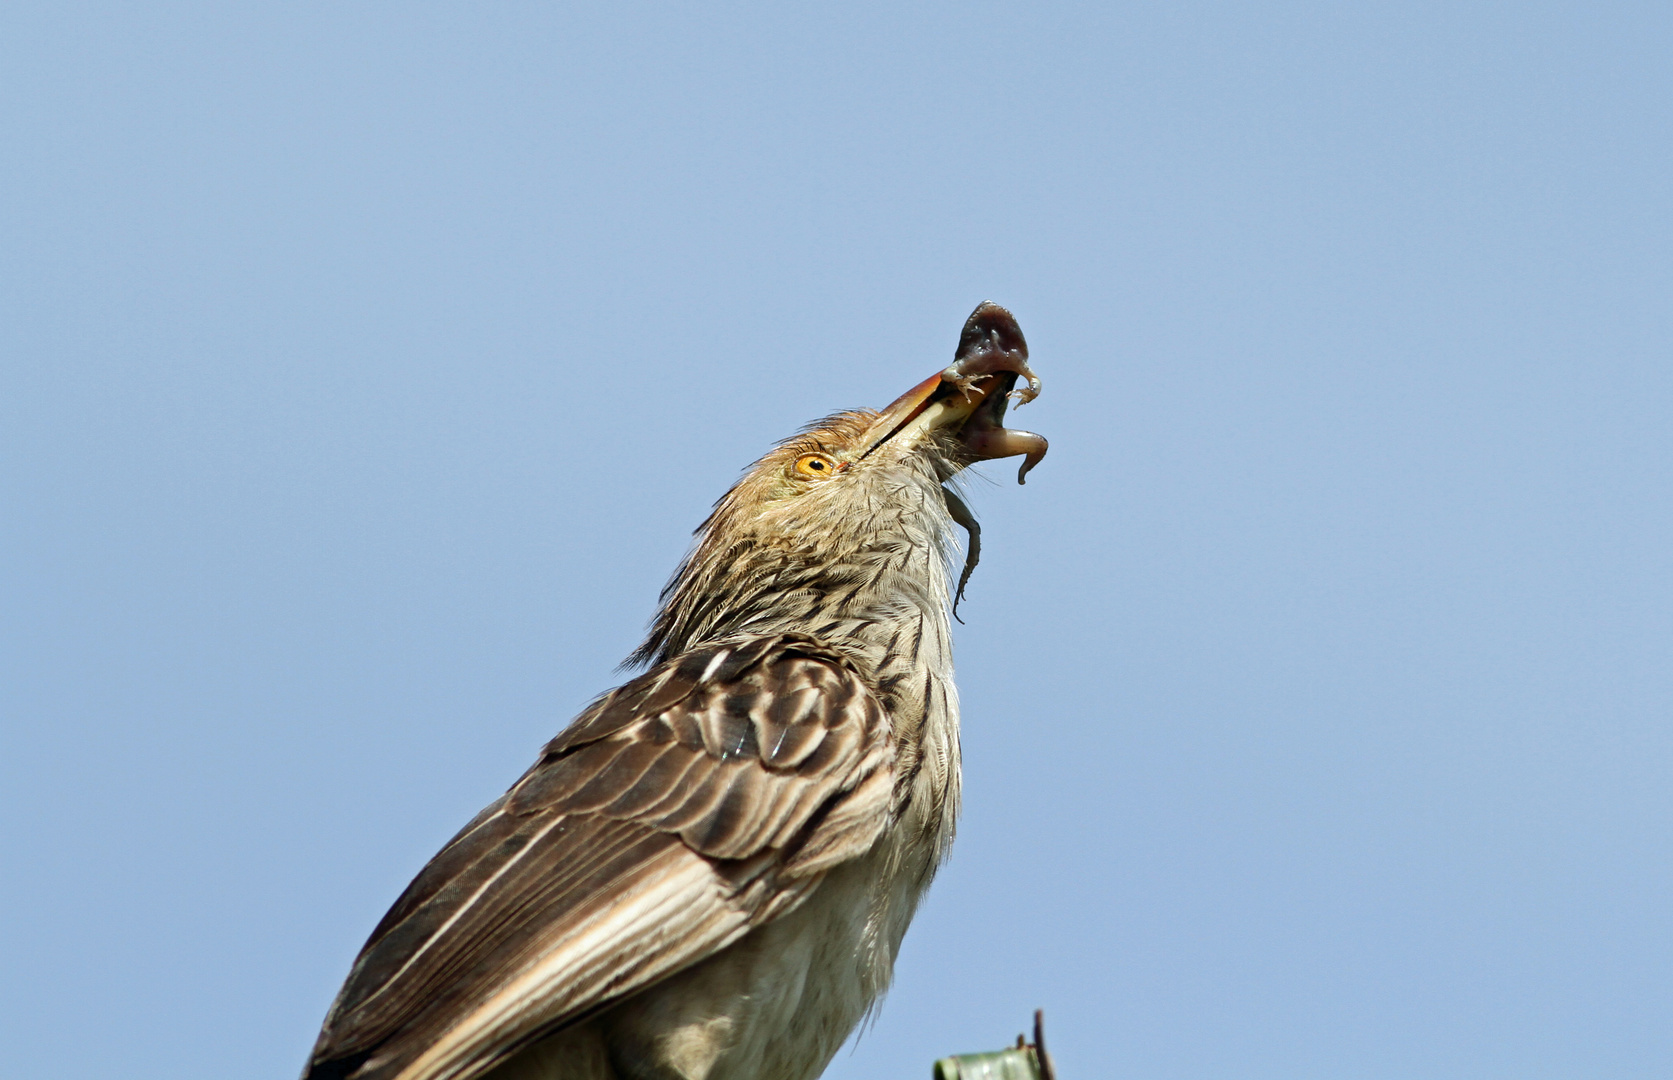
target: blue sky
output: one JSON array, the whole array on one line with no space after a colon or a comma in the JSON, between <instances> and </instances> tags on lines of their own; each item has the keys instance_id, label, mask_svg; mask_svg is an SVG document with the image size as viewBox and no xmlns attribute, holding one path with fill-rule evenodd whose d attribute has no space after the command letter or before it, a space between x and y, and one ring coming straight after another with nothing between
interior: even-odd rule
<instances>
[{"instance_id":1,"label":"blue sky","mask_svg":"<svg viewBox=\"0 0 1673 1080\"><path fill-rule=\"evenodd\" d=\"M987 532L958 638L968 805L956 851L907 941L894 990L872 1030L830 1068L832 1080L925 1076L933 1057L1005 1044L1039 1005L1068 1080L1665 1077L1673 1067L1673 73L1673 12L1652 4L597 5L18 3L0 11L0 682L5 1072L58 1079L293 1077L357 946L412 873L617 671L706 507L769 442L836 408L883 404L948 361L961 320L983 298L1017 312L1046 389L1015 421L1050 437L1053 451L1022 489L998 466L972 496Z\"/></svg>"}]
</instances>

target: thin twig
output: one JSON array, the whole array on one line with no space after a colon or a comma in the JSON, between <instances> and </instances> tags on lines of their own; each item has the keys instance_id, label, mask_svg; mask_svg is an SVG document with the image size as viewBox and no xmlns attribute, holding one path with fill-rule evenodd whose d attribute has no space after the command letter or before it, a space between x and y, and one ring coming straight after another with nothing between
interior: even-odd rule
<instances>
[{"instance_id":1,"label":"thin twig","mask_svg":"<svg viewBox=\"0 0 1673 1080\"><path fill-rule=\"evenodd\" d=\"M1056 1080L1054 1068L1045 1046L1043 1031L1043 1010L1037 1009L1034 1014L1034 1048L1038 1063L1042 1080Z\"/></svg>"}]
</instances>

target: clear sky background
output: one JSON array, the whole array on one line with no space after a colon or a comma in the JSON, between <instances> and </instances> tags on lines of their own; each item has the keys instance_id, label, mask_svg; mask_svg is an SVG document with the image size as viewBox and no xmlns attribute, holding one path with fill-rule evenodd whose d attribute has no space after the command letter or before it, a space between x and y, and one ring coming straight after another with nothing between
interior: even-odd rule
<instances>
[{"instance_id":1,"label":"clear sky background","mask_svg":"<svg viewBox=\"0 0 1673 1080\"><path fill-rule=\"evenodd\" d=\"M1166 3L1072 6L26 3L0 8L0 691L3 695L0 1072L33 1080L293 1078L358 945L417 868L616 673L707 506L774 439L835 408L882 404L948 362L961 321L982 298L1010 305L1027 333L1046 393L1016 418L1053 443L1025 489L1000 465L974 492L987 543L958 634L968 803L956 851L910 935L879 1022L829 1070L833 1080L920 1078L937 1055L1002 1046L1044 1005L1065 1080L1468 1080L1673 1075L1673 7L1599 3Z\"/></svg>"}]
</instances>

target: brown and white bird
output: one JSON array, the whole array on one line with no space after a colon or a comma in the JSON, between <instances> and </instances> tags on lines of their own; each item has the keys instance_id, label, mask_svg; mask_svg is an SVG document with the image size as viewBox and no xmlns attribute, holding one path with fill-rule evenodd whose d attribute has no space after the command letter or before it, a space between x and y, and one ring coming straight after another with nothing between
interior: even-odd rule
<instances>
[{"instance_id":1,"label":"brown and white bird","mask_svg":"<svg viewBox=\"0 0 1673 1080\"><path fill-rule=\"evenodd\" d=\"M1040 392L1018 324L1004 308L984 302L965 324L953 363L881 411L838 412L770 451L718 502L665 592L648 637L633 658L646 672L596 701L546 747L533 767L431 860L374 930L325 1021L304 1080L805 1080L816 1076L888 985L902 935L953 837L960 792L958 713L950 641L952 525L971 531L961 590L978 552L975 519L945 483L973 461L1026 454L1018 480L1046 453L1045 439L1001 426L1009 398L1027 402Z\"/></svg>"}]
</instances>

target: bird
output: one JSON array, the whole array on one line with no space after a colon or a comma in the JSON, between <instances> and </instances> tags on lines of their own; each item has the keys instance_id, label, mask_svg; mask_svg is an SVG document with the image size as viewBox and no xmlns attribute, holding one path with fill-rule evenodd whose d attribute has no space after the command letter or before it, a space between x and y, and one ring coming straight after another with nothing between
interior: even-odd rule
<instances>
[{"instance_id":1,"label":"bird","mask_svg":"<svg viewBox=\"0 0 1673 1080\"><path fill-rule=\"evenodd\" d=\"M904 932L952 841L960 803L959 708L952 667L952 621L980 552L977 522L952 484L974 462L1022 455L1019 484L1047 452L1044 437L1002 426L1009 402L1029 403L1042 389L1015 317L986 301L963 324L952 363L880 410L838 411L770 449L719 499L663 593L646 638L626 664L643 672L597 699L542 749L534 765L435 854L372 932L329 1011L302 1076L310 1080L813 1080L887 989ZM963 569L955 587L956 525L968 531Z\"/></svg>"}]
</instances>

